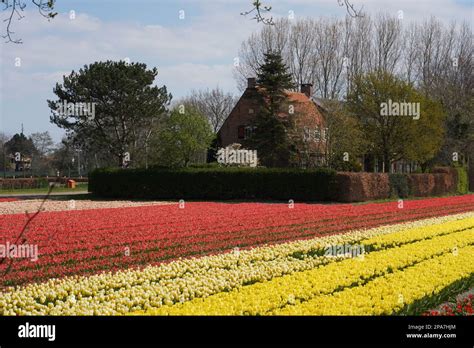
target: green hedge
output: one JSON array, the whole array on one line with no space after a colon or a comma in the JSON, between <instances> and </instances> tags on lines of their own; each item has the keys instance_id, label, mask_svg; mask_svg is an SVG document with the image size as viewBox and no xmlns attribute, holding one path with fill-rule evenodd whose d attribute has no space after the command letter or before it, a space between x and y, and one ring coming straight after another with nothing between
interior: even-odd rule
<instances>
[{"instance_id":1,"label":"green hedge","mask_svg":"<svg viewBox=\"0 0 474 348\"><path fill-rule=\"evenodd\" d=\"M456 167L455 170L456 168L458 174L457 191L458 194L465 194L469 192L469 184L468 171L466 167Z\"/></svg>"},{"instance_id":2,"label":"green hedge","mask_svg":"<svg viewBox=\"0 0 474 348\"><path fill-rule=\"evenodd\" d=\"M411 193L407 175L403 174L389 174L390 189L390 193L391 197L398 198L404 198L408 197Z\"/></svg>"},{"instance_id":3,"label":"green hedge","mask_svg":"<svg viewBox=\"0 0 474 348\"><path fill-rule=\"evenodd\" d=\"M208 199L217 200L240 199L264 199L306 201L321 201L330 200L335 189L335 171L326 169L309 170L289 169L243 168L198 168L172 169L154 168L152 169L101 169L93 171L89 177L89 190L98 196L113 198L176 199Z\"/></svg>"}]
</instances>

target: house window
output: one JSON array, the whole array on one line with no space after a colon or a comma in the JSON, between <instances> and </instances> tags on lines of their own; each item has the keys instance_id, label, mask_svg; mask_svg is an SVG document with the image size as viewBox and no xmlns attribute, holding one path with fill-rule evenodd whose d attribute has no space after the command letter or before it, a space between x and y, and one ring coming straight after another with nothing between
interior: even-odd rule
<instances>
[{"instance_id":1,"label":"house window","mask_svg":"<svg viewBox=\"0 0 474 348\"><path fill-rule=\"evenodd\" d=\"M243 126L243 125L238 127L238 138L241 139L249 139L252 135L256 128L257 127L249 126Z\"/></svg>"},{"instance_id":2,"label":"house window","mask_svg":"<svg viewBox=\"0 0 474 348\"><path fill-rule=\"evenodd\" d=\"M310 129L309 128L305 126L303 130L303 141L305 142L309 141L311 137L310 133Z\"/></svg>"},{"instance_id":3,"label":"house window","mask_svg":"<svg viewBox=\"0 0 474 348\"><path fill-rule=\"evenodd\" d=\"M246 126L245 129L244 139L247 139L251 137L253 133L254 129L254 127L250 126Z\"/></svg>"},{"instance_id":4,"label":"house window","mask_svg":"<svg viewBox=\"0 0 474 348\"><path fill-rule=\"evenodd\" d=\"M321 140L321 131L318 127L314 129L314 140L318 142L322 141Z\"/></svg>"},{"instance_id":5,"label":"house window","mask_svg":"<svg viewBox=\"0 0 474 348\"><path fill-rule=\"evenodd\" d=\"M249 110L249 114L253 114L254 112L254 111L251 107Z\"/></svg>"},{"instance_id":6,"label":"house window","mask_svg":"<svg viewBox=\"0 0 474 348\"><path fill-rule=\"evenodd\" d=\"M328 133L328 128L321 128L321 139L324 143L325 142L327 141Z\"/></svg>"}]
</instances>

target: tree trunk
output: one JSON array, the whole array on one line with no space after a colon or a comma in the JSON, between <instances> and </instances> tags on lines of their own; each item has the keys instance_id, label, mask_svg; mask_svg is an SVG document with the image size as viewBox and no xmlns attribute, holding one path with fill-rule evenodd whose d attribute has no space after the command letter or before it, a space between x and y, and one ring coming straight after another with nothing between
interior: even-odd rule
<instances>
[{"instance_id":1,"label":"tree trunk","mask_svg":"<svg viewBox=\"0 0 474 348\"><path fill-rule=\"evenodd\" d=\"M386 153L385 151L383 159L384 167L384 173L390 173L391 162L390 157L387 151Z\"/></svg>"},{"instance_id":2,"label":"tree trunk","mask_svg":"<svg viewBox=\"0 0 474 348\"><path fill-rule=\"evenodd\" d=\"M426 162L422 162L424 163L420 163L420 166L422 173L426 173L427 167L428 167L428 163Z\"/></svg>"}]
</instances>

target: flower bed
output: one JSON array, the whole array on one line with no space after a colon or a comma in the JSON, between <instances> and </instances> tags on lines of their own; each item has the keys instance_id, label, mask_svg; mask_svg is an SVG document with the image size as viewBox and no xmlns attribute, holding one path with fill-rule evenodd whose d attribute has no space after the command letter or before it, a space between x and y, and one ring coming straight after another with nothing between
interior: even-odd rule
<instances>
[{"instance_id":1,"label":"flower bed","mask_svg":"<svg viewBox=\"0 0 474 348\"><path fill-rule=\"evenodd\" d=\"M474 297L473 293L466 296L459 298L455 303L451 303L445 304L439 309L435 310L431 310L424 313L425 316L470 316L474 315L474 312L472 306L472 302Z\"/></svg>"},{"instance_id":2,"label":"flower bed","mask_svg":"<svg viewBox=\"0 0 474 348\"><path fill-rule=\"evenodd\" d=\"M38 246L40 256L38 261L32 262L28 259L13 259L0 265L0 273L10 267L10 271L2 280L4 285L12 285L77 274L92 274L104 271L114 271L131 267L139 267L168 261L183 257L199 256L230 251L237 247L245 248L343 233L354 230L470 211L474 211L474 195L467 195L461 197L441 198L424 200L406 201L401 209L396 201L382 204L348 205L325 205L297 204L292 208L284 204L258 204L186 203L183 209L176 205L56 212L42 212L30 223L24 235L26 243ZM28 220L24 214L12 215L0 215L0 244L13 243Z\"/></svg>"},{"instance_id":3,"label":"flower bed","mask_svg":"<svg viewBox=\"0 0 474 348\"><path fill-rule=\"evenodd\" d=\"M318 238L250 249L192 259L179 260L157 266L150 266L142 270L130 270L87 277L69 277L5 291L0 298L0 314L7 315L17 314L78 315L110 315L123 314L138 310L151 310L151 314L212 314L211 308L220 308L218 314L270 314L302 299L309 301L316 296L333 293L352 286L368 284L372 280L389 274L391 270L402 270L449 253L455 244L462 254L465 247L474 243L474 212L455 216L436 218ZM342 244L363 246L366 251L361 259L345 255L332 256L327 254L328 247ZM216 307L202 304L216 303ZM233 304L220 307L224 302Z\"/></svg>"},{"instance_id":4,"label":"flower bed","mask_svg":"<svg viewBox=\"0 0 474 348\"><path fill-rule=\"evenodd\" d=\"M0 198L0 202L15 202L19 200L16 198Z\"/></svg>"},{"instance_id":5,"label":"flower bed","mask_svg":"<svg viewBox=\"0 0 474 348\"><path fill-rule=\"evenodd\" d=\"M402 246L389 248L369 253L362 258L351 258L307 271L299 272L274 279L270 281L256 284L211 296L148 311L146 314L167 315L266 315L270 314L283 315L289 314L300 315L308 314L319 315L393 314L402 309L405 305L430 294L438 292L455 281L469 277L474 270L474 265L471 261L474 254L474 227L442 236L434 234L421 241L409 242ZM410 240L410 234L406 232L406 237ZM465 228L473 222L466 222ZM427 233L434 228L427 227ZM363 243L374 243L370 240ZM384 237L389 240L390 235Z\"/></svg>"}]
</instances>

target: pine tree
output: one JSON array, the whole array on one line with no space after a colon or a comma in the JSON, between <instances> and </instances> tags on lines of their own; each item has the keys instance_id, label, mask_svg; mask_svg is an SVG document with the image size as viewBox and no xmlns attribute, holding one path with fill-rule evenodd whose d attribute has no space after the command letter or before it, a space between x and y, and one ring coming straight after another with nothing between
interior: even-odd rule
<instances>
[{"instance_id":1,"label":"pine tree","mask_svg":"<svg viewBox=\"0 0 474 348\"><path fill-rule=\"evenodd\" d=\"M287 67L283 62L283 60L280 54L270 51L264 54L264 63L259 68L257 75L257 82L264 92L264 96L268 98L268 109L276 113L280 108L282 103L286 98L285 90L294 88L291 78L291 75L288 71Z\"/></svg>"},{"instance_id":2,"label":"pine tree","mask_svg":"<svg viewBox=\"0 0 474 348\"><path fill-rule=\"evenodd\" d=\"M124 61L108 61L91 63L65 77L62 84L57 83L53 91L59 99L47 101L52 113L50 121L59 127L65 129L69 137L74 140L76 146L93 151L104 151L111 157L115 157L117 165L122 166L124 154L130 152L135 161L143 153L147 150L147 142L149 130L166 113L166 109L172 97L167 91L166 86L159 87L154 83L158 73L157 68L148 69L145 63L128 63ZM65 112L59 108L64 103L72 103L72 105L80 105L84 103L90 108L94 107L92 115L77 111Z\"/></svg>"},{"instance_id":3,"label":"pine tree","mask_svg":"<svg viewBox=\"0 0 474 348\"><path fill-rule=\"evenodd\" d=\"M249 142L257 149L260 161L264 165L270 167L277 167L288 166L290 159L292 150L288 135L291 125L290 115L286 112L282 112L287 102L286 90L293 88L290 74L279 53L269 51L264 56L264 62L259 68L257 75L258 91L261 106L255 120L255 131Z\"/></svg>"}]
</instances>

